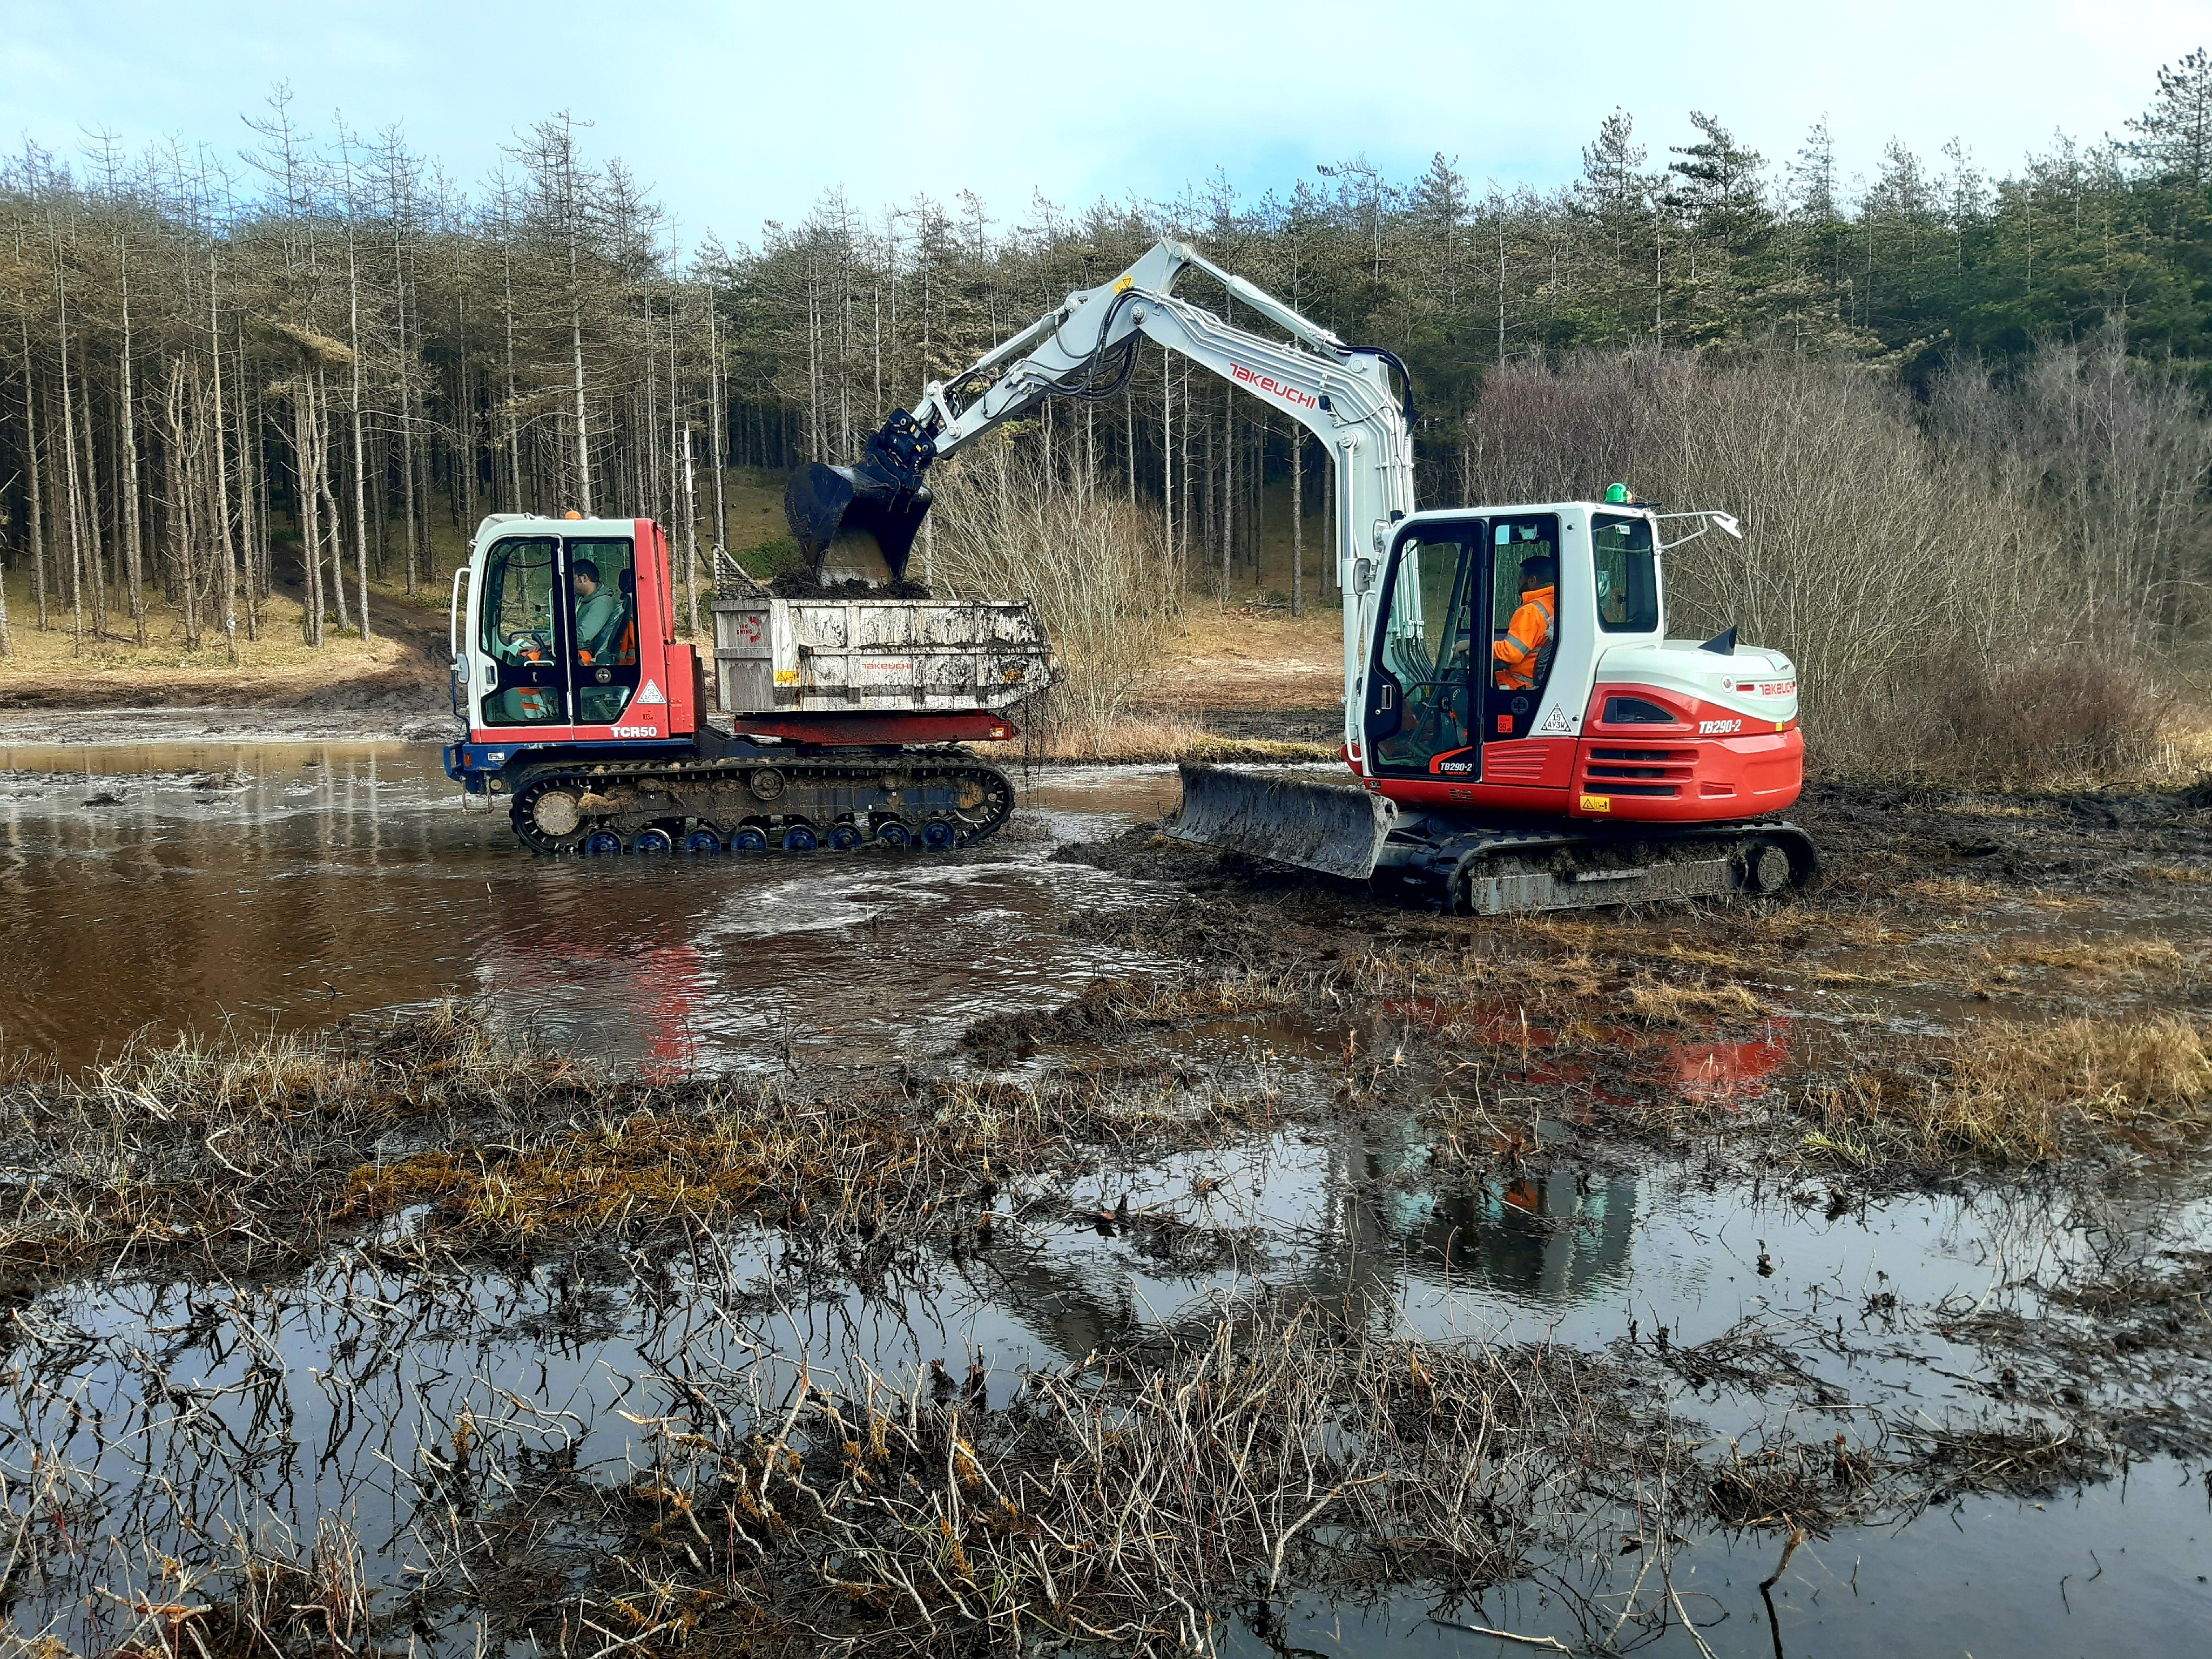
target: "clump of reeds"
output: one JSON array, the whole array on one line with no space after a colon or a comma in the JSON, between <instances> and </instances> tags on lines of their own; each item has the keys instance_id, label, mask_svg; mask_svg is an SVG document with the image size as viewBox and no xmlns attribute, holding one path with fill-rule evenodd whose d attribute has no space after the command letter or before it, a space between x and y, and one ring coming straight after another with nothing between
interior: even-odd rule
<instances>
[{"instance_id":1,"label":"clump of reeds","mask_svg":"<svg viewBox=\"0 0 2212 1659\"><path fill-rule=\"evenodd\" d=\"M1375 1333L1314 1311L1261 1304L1187 1334L1164 1333L1064 1369L1026 1374L1010 1399L978 1369L964 1381L942 1371L902 1381L862 1372L841 1382L803 1371L782 1397L762 1397L757 1371L696 1392L694 1408L659 1427L651 1465L599 1498L597 1521L623 1540L586 1595L594 1623L632 1635L677 1633L696 1646L784 1632L794 1644L860 1641L885 1654L1069 1641L1204 1650L1223 1609L1289 1586L1416 1578L1468 1589L1518 1574L1534 1553L1568 1549L1607 1524L1606 1505L1646 1492L1698 1490L1686 1445L1662 1415L1629 1407L1617 1367L1561 1348L1462 1346Z\"/></svg>"}]
</instances>

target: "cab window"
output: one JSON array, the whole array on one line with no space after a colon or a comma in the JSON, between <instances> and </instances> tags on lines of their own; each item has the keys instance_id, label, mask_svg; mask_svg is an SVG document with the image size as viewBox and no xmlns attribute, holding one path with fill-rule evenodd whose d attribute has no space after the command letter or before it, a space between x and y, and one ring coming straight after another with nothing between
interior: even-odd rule
<instances>
[{"instance_id":1,"label":"cab window","mask_svg":"<svg viewBox=\"0 0 2212 1659\"><path fill-rule=\"evenodd\" d=\"M532 657L551 659L554 651L554 608L556 574L557 542L549 538L507 539L495 545L487 570L483 611L483 650L496 659L510 661Z\"/></svg>"},{"instance_id":2,"label":"cab window","mask_svg":"<svg viewBox=\"0 0 2212 1659\"><path fill-rule=\"evenodd\" d=\"M579 665L608 665L626 655L629 661L635 661L635 594L632 544L628 538L575 538L568 542L573 649Z\"/></svg>"},{"instance_id":3,"label":"cab window","mask_svg":"<svg viewBox=\"0 0 2212 1659\"><path fill-rule=\"evenodd\" d=\"M1656 631L1660 625L1658 591L1651 523L1648 519L1595 514L1592 532L1597 613L1601 629L1609 632L1646 633Z\"/></svg>"},{"instance_id":4,"label":"cab window","mask_svg":"<svg viewBox=\"0 0 2212 1659\"><path fill-rule=\"evenodd\" d=\"M585 725L611 725L622 718L638 686L638 630L633 544L628 538L575 538L568 542L569 623L578 720Z\"/></svg>"}]
</instances>

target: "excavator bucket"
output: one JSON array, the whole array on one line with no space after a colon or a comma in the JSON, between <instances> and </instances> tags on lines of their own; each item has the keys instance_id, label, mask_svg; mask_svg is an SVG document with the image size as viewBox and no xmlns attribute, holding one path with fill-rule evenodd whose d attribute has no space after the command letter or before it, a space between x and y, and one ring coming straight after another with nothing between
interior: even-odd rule
<instances>
[{"instance_id":1,"label":"excavator bucket","mask_svg":"<svg viewBox=\"0 0 2212 1659\"><path fill-rule=\"evenodd\" d=\"M834 467L815 463L793 472L787 482L785 503L788 526L818 580L834 581L856 579L879 585L903 579L912 546L932 499L927 489L908 487L865 462L858 467Z\"/></svg>"},{"instance_id":2,"label":"excavator bucket","mask_svg":"<svg viewBox=\"0 0 2212 1659\"><path fill-rule=\"evenodd\" d=\"M1363 880L1371 875L1384 842L1396 821L1394 804L1361 789L1316 781L1267 775L1196 763L1181 763L1182 804L1177 814L1163 827L1177 839L1346 878Z\"/></svg>"}]
</instances>

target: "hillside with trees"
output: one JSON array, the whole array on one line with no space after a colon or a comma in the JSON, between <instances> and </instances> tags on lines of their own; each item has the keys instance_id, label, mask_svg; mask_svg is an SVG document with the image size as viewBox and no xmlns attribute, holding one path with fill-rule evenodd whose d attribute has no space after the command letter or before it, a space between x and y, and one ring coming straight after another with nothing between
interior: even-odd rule
<instances>
[{"instance_id":1,"label":"hillside with trees","mask_svg":"<svg viewBox=\"0 0 2212 1659\"><path fill-rule=\"evenodd\" d=\"M1699 611L1765 629L1821 668L1880 683L1936 628L1999 674L2081 634L2027 622L2062 613L2136 652L2197 626L2211 567L2212 59L2199 50L2157 71L2142 113L2112 138L2058 142L1998 175L1955 143L1932 160L1892 143L1871 180L1843 179L1825 122L1784 158L1751 151L1717 113L1691 112L1692 143L1655 149L1626 110L1607 118L1563 190L1479 185L1443 154L1410 179L1352 159L1255 201L1217 181L1170 203L1034 204L1009 222L970 195L866 209L831 190L804 222L678 252L665 211L619 162L590 160L583 123L562 113L520 133L490 179L463 186L392 132L308 131L283 89L249 123L248 145L126 156L106 140L68 160L28 148L0 173L0 527L8 577L0 653L26 629L143 645L155 614L194 652L233 652L273 625L272 593L307 646L362 632L372 585L413 594L442 583L459 532L487 511L616 510L663 518L710 586L714 549L731 545L728 470L849 459L885 413L1164 234L1182 237L1356 343L1388 345L1413 371L1422 501L1595 490L1613 477L1724 494L1754 531L1740 562L1696 566ZM1118 404L1049 407L1025 438L1048 476L1155 514L1192 592L1250 588L1294 499L1301 529L1324 495L1318 451L1267 409L1150 351ZM1328 599L1320 538L1304 533L1287 598ZM1759 560L1784 545L1825 584L1809 601ZM1933 568L1956 570L1972 590L1921 605L1903 592ZM1880 647L1902 616L1923 630L1912 646ZM1838 629L1867 641L1854 655L1822 658Z\"/></svg>"}]
</instances>

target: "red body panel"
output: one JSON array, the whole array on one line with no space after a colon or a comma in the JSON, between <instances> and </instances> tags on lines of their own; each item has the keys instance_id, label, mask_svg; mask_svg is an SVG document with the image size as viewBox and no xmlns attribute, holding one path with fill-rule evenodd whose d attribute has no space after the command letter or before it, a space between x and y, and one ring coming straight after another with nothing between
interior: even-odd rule
<instances>
[{"instance_id":1,"label":"red body panel","mask_svg":"<svg viewBox=\"0 0 2212 1659\"><path fill-rule=\"evenodd\" d=\"M1486 811L1635 822L1686 823L1729 821L1765 815L1788 808L1802 793L1803 739L1796 722L1767 723L1679 692L1636 685L1599 685L1594 691L1580 737L1510 740L1484 745L1480 780L1454 782L1449 776L1364 779L1368 789L1413 810L1472 814ZM1607 724L1601 718L1607 696L1626 694L1657 704L1677 717L1671 722Z\"/></svg>"}]
</instances>

